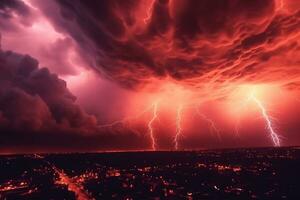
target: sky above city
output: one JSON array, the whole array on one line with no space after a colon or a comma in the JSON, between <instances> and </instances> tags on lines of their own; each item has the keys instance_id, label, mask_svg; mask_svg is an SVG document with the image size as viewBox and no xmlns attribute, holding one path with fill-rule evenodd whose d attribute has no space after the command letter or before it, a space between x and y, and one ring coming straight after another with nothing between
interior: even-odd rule
<instances>
[{"instance_id":1,"label":"sky above city","mask_svg":"<svg viewBox=\"0 0 300 200\"><path fill-rule=\"evenodd\" d=\"M66 152L144 150L172 150L245 147L288 146L300 145L299 123L300 109L300 2L292 0L165 0L111 0L107 1L61 0L1 0L0 8L0 153L47 152Z\"/></svg>"}]
</instances>

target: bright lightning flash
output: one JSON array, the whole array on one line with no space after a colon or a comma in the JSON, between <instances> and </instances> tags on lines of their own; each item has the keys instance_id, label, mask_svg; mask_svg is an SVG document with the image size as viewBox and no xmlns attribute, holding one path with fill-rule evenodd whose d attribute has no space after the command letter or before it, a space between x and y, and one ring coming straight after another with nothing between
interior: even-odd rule
<instances>
[{"instance_id":1,"label":"bright lightning flash","mask_svg":"<svg viewBox=\"0 0 300 200\"><path fill-rule=\"evenodd\" d=\"M153 124L157 118L158 102L154 102L156 103L153 103L152 108L153 106L153 115L151 119L148 123L148 129L150 136L150 138L152 142L152 150L154 150L155 152L156 148L156 141L154 135L154 131Z\"/></svg>"},{"instance_id":2,"label":"bright lightning flash","mask_svg":"<svg viewBox=\"0 0 300 200\"><path fill-rule=\"evenodd\" d=\"M178 141L180 136L182 133L181 120L182 122L182 110L183 108L181 104L177 109L176 122L176 134L174 138L175 148L177 151L179 146L178 144L180 142Z\"/></svg>"},{"instance_id":3,"label":"bright lightning flash","mask_svg":"<svg viewBox=\"0 0 300 200\"><path fill-rule=\"evenodd\" d=\"M220 131L216 126L213 120L209 118L204 114L200 112L199 108L196 109L196 110L199 117L200 117L208 123L209 123L210 127L210 131L213 132L215 132L219 140L221 140Z\"/></svg>"},{"instance_id":4,"label":"bright lightning flash","mask_svg":"<svg viewBox=\"0 0 300 200\"><path fill-rule=\"evenodd\" d=\"M263 117L266 122L267 128L269 132L273 142L274 146L279 147L280 145L280 140L278 135L274 130L272 123L272 121L267 112L265 108L261 102L255 97L254 93L252 93L250 97L257 105L260 109Z\"/></svg>"}]
</instances>

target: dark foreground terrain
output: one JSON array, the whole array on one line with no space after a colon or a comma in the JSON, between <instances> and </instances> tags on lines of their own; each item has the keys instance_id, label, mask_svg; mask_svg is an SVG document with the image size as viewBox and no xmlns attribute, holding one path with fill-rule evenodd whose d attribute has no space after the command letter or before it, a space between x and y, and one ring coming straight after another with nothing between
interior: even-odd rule
<instances>
[{"instance_id":1,"label":"dark foreground terrain","mask_svg":"<svg viewBox=\"0 0 300 200\"><path fill-rule=\"evenodd\" d=\"M79 199L188 199L300 199L300 148L268 148L264 149L251 149L179 152L142 152L120 153L72 154L62 154L6 156L0 156L0 199Z\"/></svg>"}]
</instances>

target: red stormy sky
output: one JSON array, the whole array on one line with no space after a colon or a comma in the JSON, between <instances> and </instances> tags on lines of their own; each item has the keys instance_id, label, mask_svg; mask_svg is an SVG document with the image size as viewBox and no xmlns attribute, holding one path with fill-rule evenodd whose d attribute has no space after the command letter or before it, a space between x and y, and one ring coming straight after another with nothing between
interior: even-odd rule
<instances>
[{"instance_id":1,"label":"red stormy sky","mask_svg":"<svg viewBox=\"0 0 300 200\"><path fill-rule=\"evenodd\" d=\"M0 5L0 32L1 36L0 63L0 153L29 152L125 150L170 150L243 147L282 146L300 145L300 43L300 2L292 0L133 0L85 1L81 0L1 0Z\"/></svg>"}]
</instances>

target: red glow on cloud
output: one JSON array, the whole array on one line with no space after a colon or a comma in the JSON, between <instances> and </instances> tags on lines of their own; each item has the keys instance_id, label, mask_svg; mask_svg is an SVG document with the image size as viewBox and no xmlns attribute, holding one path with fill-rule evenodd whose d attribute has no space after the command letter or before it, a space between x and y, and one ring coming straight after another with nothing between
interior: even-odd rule
<instances>
[{"instance_id":1,"label":"red glow on cloud","mask_svg":"<svg viewBox=\"0 0 300 200\"><path fill-rule=\"evenodd\" d=\"M149 0L124 2L115 0L104 2L73 1L78 2L23 0L27 9L7 13L12 15L5 21L0 18L1 36L1 47L3 51L9 50L23 54L27 54L37 59L40 67L46 67L66 82L66 86L75 97L71 99L80 107L69 113L62 120L57 116L56 123L76 124L81 133L82 124L67 122L66 118L76 118L80 114L97 119L95 123L88 120L95 131L94 135L106 137L102 142L111 141L125 148L131 144L136 145L142 143L144 149L176 149L209 147L232 147L239 143L243 146L290 145L300 144L300 138L296 133L298 129L297 120L298 108L293 109L299 102L300 77L299 62L300 48L299 44L300 30L300 3L292 0L214 1L171 0L167 1ZM40 96L44 102L39 103L49 119L54 111L66 114L55 107L58 102L53 103L41 94L33 94L31 88L24 90L30 101L38 101ZM9 124L11 119L0 108L0 124ZM53 94L64 96L60 89L65 84L61 82ZM129 137L138 137L137 141L131 141ZM128 137L124 141L120 141L119 137ZM118 141L109 140L113 136ZM139 142L141 136L145 142Z\"/></svg>"}]
</instances>

